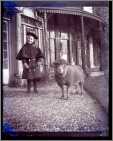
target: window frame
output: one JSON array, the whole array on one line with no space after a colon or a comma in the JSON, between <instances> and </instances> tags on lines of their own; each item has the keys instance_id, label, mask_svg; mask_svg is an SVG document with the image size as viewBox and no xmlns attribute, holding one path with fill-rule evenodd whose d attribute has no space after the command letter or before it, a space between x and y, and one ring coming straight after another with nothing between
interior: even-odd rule
<instances>
[{"instance_id":1,"label":"window frame","mask_svg":"<svg viewBox=\"0 0 113 141\"><path fill-rule=\"evenodd\" d=\"M4 50L4 46L2 52L3 54L3 69L9 69L9 47L8 49L9 41L9 20L5 19L3 19L3 24L6 23L6 27L5 31L3 27L2 34L5 33L6 33L6 39L2 38L2 46L5 42L7 46ZM7 52L7 56L5 59L4 56L4 52ZM6 60L7 62L7 66L8 67L4 67L5 66L4 63Z\"/></svg>"}]
</instances>

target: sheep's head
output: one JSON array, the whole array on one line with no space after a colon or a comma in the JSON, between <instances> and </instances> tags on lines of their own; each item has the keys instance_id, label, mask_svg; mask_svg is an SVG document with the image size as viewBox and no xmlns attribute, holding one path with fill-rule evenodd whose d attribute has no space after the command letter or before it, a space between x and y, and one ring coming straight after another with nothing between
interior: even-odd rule
<instances>
[{"instance_id":1,"label":"sheep's head","mask_svg":"<svg viewBox=\"0 0 113 141\"><path fill-rule=\"evenodd\" d=\"M63 75L62 74L64 73L65 67L67 64L67 62L63 59L58 59L60 60L56 60L53 64L55 72L56 73Z\"/></svg>"}]
</instances>

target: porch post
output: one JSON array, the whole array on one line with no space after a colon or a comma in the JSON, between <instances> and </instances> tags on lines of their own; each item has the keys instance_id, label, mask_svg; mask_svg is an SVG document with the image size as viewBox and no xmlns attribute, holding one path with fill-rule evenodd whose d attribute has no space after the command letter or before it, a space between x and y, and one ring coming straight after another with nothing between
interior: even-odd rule
<instances>
[{"instance_id":1,"label":"porch post","mask_svg":"<svg viewBox=\"0 0 113 141\"><path fill-rule=\"evenodd\" d=\"M60 57L59 51L60 52L59 50L60 46L59 37L60 39L59 35L59 31L57 30L56 29L55 42L56 54L56 58L54 59L59 59Z\"/></svg>"},{"instance_id":2,"label":"porch post","mask_svg":"<svg viewBox=\"0 0 113 141\"><path fill-rule=\"evenodd\" d=\"M68 63L72 64L73 63L73 59L72 48L72 36L70 32L69 34L69 50L70 54L69 55L68 53L70 62Z\"/></svg>"},{"instance_id":3,"label":"porch post","mask_svg":"<svg viewBox=\"0 0 113 141\"><path fill-rule=\"evenodd\" d=\"M48 39L47 26L47 14L45 10L44 15L44 43L45 57L45 68L47 72L49 65L48 67L49 63L49 53L48 55L49 51L48 48L49 50L48 45Z\"/></svg>"},{"instance_id":4,"label":"porch post","mask_svg":"<svg viewBox=\"0 0 113 141\"><path fill-rule=\"evenodd\" d=\"M85 72L86 70L86 66L85 68L86 64L85 66L86 62L85 49L85 39L84 26L84 19L82 15L81 18L81 30L82 34L81 39L81 46L82 60L82 67Z\"/></svg>"},{"instance_id":5,"label":"porch post","mask_svg":"<svg viewBox=\"0 0 113 141\"><path fill-rule=\"evenodd\" d=\"M16 20L16 31L17 29L16 33L17 45L17 54L19 52L22 46L21 37L21 14L19 13L17 13ZM18 73L21 75L23 67L22 66L22 62L20 61L18 61Z\"/></svg>"},{"instance_id":6,"label":"porch post","mask_svg":"<svg viewBox=\"0 0 113 141\"><path fill-rule=\"evenodd\" d=\"M100 69L102 72L103 68L104 65L102 65L106 63L105 62L103 58L106 57L104 55L105 45L105 41L103 29L102 30L103 26L102 23L99 22L99 26L100 40L100 52L101 50L100 55Z\"/></svg>"}]
</instances>

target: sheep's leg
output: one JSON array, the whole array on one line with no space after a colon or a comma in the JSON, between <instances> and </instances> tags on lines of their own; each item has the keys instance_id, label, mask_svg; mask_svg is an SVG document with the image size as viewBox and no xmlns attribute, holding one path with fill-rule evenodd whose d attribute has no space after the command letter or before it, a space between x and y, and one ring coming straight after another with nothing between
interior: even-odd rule
<instances>
[{"instance_id":1,"label":"sheep's leg","mask_svg":"<svg viewBox=\"0 0 113 141\"><path fill-rule=\"evenodd\" d=\"M64 85L62 88L62 97L60 98L63 98L67 100L68 98L68 87Z\"/></svg>"},{"instance_id":2,"label":"sheep's leg","mask_svg":"<svg viewBox=\"0 0 113 141\"><path fill-rule=\"evenodd\" d=\"M81 94L82 96L83 92L83 82L82 81L78 84L80 84Z\"/></svg>"},{"instance_id":3,"label":"sheep's leg","mask_svg":"<svg viewBox=\"0 0 113 141\"><path fill-rule=\"evenodd\" d=\"M66 98L67 100L68 98L68 86L66 86L66 95L67 93Z\"/></svg>"},{"instance_id":4,"label":"sheep's leg","mask_svg":"<svg viewBox=\"0 0 113 141\"><path fill-rule=\"evenodd\" d=\"M62 98L64 98L64 87L62 85L62 89L61 87L62 91L61 99Z\"/></svg>"},{"instance_id":5,"label":"sheep's leg","mask_svg":"<svg viewBox=\"0 0 113 141\"><path fill-rule=\"evenodd\" d=\"M78 83L74 84L74 93L77 94L78 94Z\"/></svg>"}]
</instances>

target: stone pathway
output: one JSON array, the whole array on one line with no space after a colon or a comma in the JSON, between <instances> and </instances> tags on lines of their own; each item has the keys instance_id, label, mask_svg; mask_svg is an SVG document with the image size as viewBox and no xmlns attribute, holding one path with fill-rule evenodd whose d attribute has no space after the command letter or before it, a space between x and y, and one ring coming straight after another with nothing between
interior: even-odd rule
<instances>
[{"instance_id":1,"label":"stone pathway","mask_svg":"<svg viewBox=\"0 0 113 141\"><path fill-rule=\"evenodd\" d=\"M51 84L51 86L49 85L43 85L39 87L39 93L37 94L32 94L34 93L29 94L25 93L25 89L15 88L11 88L5 87L4 90L3 111L3 117L4 123L6 122L11 123L11 124L17 132L18 131L46 131L50 132L63 131L69 132L67 131L77 131L81 132L88 131L101 131L104 133L108 131L108 118L105 112L101 109L100 105L85 92L84 95L77 95L71 94L69 95L69 99L67 100L60 99L61 93L61 91L59 87L55 84Z\"/></svg>"}]
</instances>

